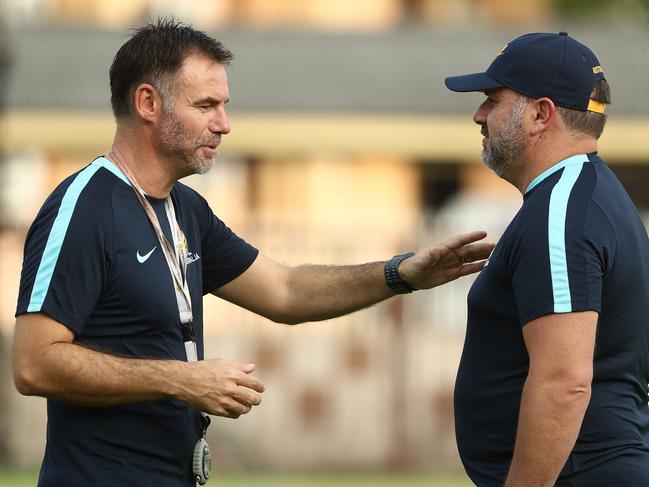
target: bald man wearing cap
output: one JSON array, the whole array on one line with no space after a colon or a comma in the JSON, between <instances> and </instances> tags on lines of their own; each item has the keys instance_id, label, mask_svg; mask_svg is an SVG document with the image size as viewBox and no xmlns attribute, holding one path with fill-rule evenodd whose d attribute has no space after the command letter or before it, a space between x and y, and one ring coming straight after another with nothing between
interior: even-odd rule
<instances>
[{"instance_id":1,"label":"bald man wearing cap","mask_svg":"<svg viewBox=\"0 0 649 487\"><path fill-rule=\"evenodd\" d=\"M599 61L587 47L563 32L528 34L513 40L498 54L486 72L446 78L446 87L457 92L482 91L486 97L473 116L483 135L482 162L521 192L524 203L505 231L469 293L467 332L455 390L456 435L460 454L468 475L478 486L649 486L649 240L639 214L620 182L597 154L597 142L606 122L605 108L610 102L610 90Z\"/></svg>"}]
</instances>

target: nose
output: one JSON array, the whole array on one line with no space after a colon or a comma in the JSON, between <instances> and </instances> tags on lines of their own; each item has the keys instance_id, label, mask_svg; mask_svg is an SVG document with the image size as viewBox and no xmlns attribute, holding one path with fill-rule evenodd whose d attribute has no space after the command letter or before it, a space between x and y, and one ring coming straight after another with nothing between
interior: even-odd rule
<instances>
[{"instance_id":1,"label":"nose","mask_svg":"<svg viewBox=\"0 0 649 487\"><path fill-rule=\"evenodd\" d=\"M215 115L210 121L208 128L212 133L229 134L231 130L230 122L225 109L222 105L218 110L215 110Z\"/></svg>"},{"instance_id":2,"label":"nose","mask_svg":"<svg viewBox=\"0 0 649 487\"><path fill-rule=\"evenodd\" d=\"M478 124L479 125L486 125L487 119L487 110L485 106L485 103L481 103L474 113L473 118L474 123Z\"/></svg>"}]
</instances>

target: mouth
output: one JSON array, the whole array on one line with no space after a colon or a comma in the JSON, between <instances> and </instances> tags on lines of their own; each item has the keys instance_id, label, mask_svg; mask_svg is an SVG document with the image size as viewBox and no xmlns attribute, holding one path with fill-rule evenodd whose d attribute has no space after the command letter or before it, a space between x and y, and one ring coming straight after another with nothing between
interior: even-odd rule
<instances>
[{"instance_id":1,"label":"mouth","mask_svg":"<svg viewBox=\"0 0 649 487\"><path fill-rule=\"evenodd\" d=\"M212 137L210 141L213 143L203 144L200 146L208 151L213 153L217 151L219 146L220 146L221 140L220 134L216 134L218 135L216 137Z\"/></svg>"},{"instance_id":2,"label":"mouth","mask_svg":"<svg viewBox=\"0 0 649 487\"><path fill-rule=\"evenodd\" d=\"M214 145L204 145L203 144L202 149L209 153L213 154L217 152L218 150L218 144Z\"/></svg>"}]
</instances>

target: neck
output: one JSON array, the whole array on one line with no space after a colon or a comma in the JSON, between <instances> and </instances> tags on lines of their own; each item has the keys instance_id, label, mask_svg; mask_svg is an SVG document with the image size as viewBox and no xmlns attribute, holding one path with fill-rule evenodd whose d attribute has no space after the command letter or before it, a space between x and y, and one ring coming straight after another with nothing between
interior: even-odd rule
<instances>
[{"instance_id":1,"label":"neck","mask_svg":"<svg viewBox=\"0 0 649 487\"><path fill-rule=\"evenodd\" d=\"M585 154L597 151L597 139L590 137L582 137L577 139L573 138L569 140L557 140L556 143L549 144L542 137L535 143L529 145L520 158L511 165L510 173L505 178L519 190L521 194L525 194L526 189L535 178L549 168L569 157L580 154Z\"/></svg>"},{"instance_id":2,"label":"neck","mask_svg":"<svg viewBox=\"0 0 649 487\"><path fill-rule=\"evenodd\" d=\"M178 179L170 166L153 150L154 144L145 134L140 134L128 128L118 126L111 151L106 157L115 163L119 162L128 168L140 187L146 194L155 198L164 198L168 196L174 184Z\"/></svg>"}]
</instances>

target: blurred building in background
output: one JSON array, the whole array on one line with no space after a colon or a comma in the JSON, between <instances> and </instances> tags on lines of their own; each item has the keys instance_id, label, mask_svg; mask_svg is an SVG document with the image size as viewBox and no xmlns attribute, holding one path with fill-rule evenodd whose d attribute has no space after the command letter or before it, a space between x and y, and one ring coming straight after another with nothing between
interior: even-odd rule
<instances>
[{"instance_id":1,"label":"blurred building in background","mask_svg":"<svg viewBox=\"0 0 649 487\"><path fill-rule=\"evenodd\" d=\"M496 240L522 202L519 193L479 164L481 132L470 118L482 95L456 95L443 88L444 76L484 69L507 41L527 31L566 30L597 53L614 93L600 150L627 187L642 212L649 211L649 142L649 101L644 90L649 72L648 10L644 1L374 0L5 0L1 16L10 29L7 44L12 61L1 128L0 205L0 357L4 365L0 370L0 461L32 466L41 462L45 423L44 399L18 397L10 378L9 352L25 234L41 203L57 183L109 149L115 127L109 105L108 68L128 29L159 15L172 16L209 32L236 53L229 71L232 133L225 138L217 164L209 175L188 178L226 223L272 258L288 263L351 263L389 258L395 253L421 247L463 231L483 228ZM206 354L255 363L267 386L263 406L237 421L217 419L210 430L216 463L225 468L308 469L459 468L453 435L452 388L464 336L466 294L472 279L464 279L432 291L401 297L341 319L293 327L276 325L214 298L205 298ZM607 15L605 24L596 15Z\"/></svg>"}]
</instances>

